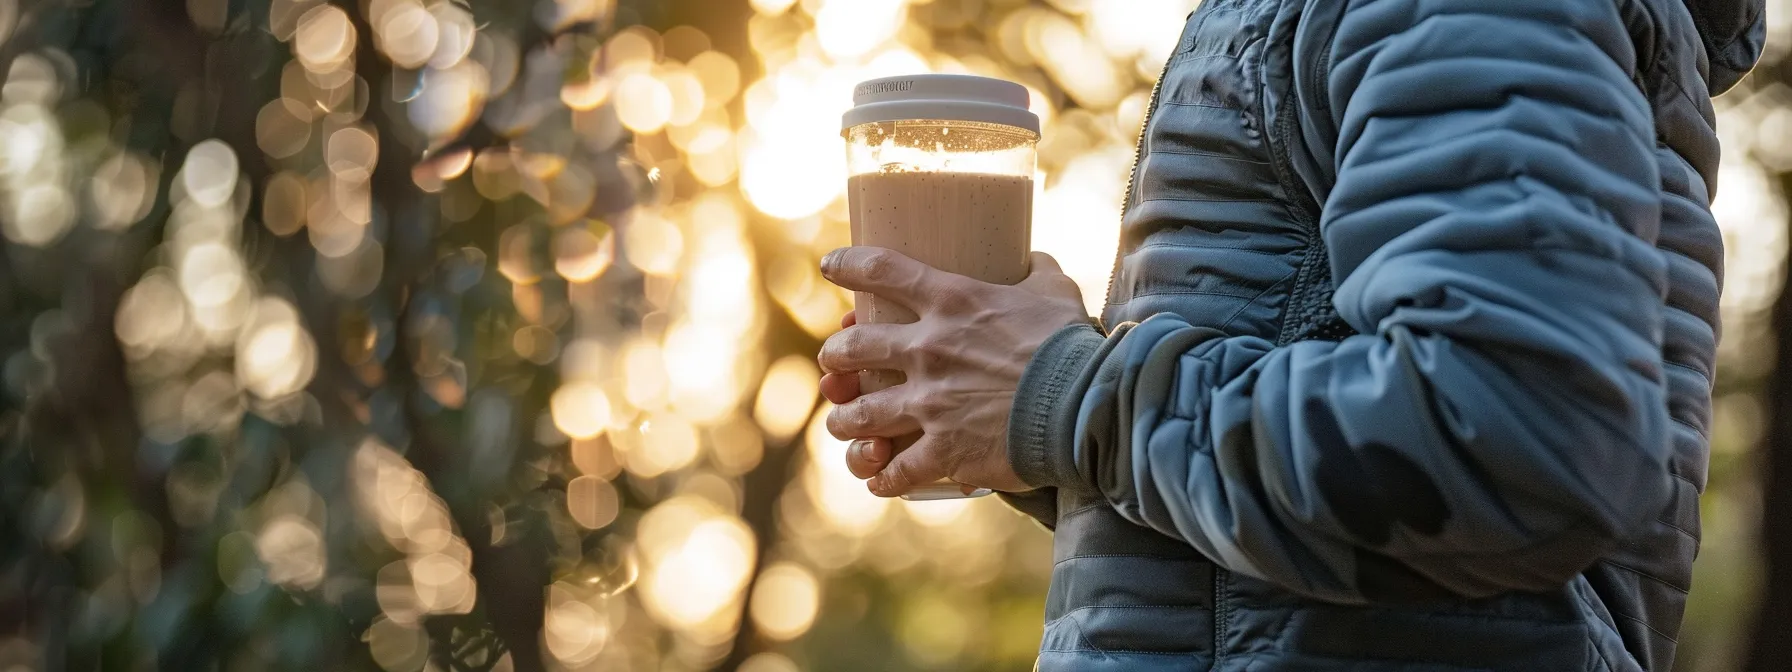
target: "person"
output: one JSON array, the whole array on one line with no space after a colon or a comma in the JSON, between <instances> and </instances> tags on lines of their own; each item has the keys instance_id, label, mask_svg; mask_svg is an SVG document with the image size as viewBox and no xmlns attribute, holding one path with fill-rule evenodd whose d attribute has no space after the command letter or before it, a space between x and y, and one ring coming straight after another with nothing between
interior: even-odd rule
<instances>
[{"instance_id":1,"label":"person","mask_svg":"<svg viewBox=\"0 0 1792 672\"><path fill-rule=\"evenodd\" d=\"M1076 287L1046 255L1034 255L1032 276L1017 286L990 285L934 270L885 249L844 248L821 262L830 282L906 304L921 317L911 325L846 325L819 352L830 432L852 442L847 466L882 497L943 477L994 490L1056 531L1039 670L1669 670L1698 540L1698 499L1705 476L1723 242L1709 208L1719 156L1710 96L1732 87L1757 60L1764 37L1761 0L1208 0L1193 13L1152 97L1125 206L1115 271L1099 323L1086 317ZM854 371L901 370L907 383L861 396ZM893 456L887 438L919 431L920 442Z\"/></svg>"}]
</instances>

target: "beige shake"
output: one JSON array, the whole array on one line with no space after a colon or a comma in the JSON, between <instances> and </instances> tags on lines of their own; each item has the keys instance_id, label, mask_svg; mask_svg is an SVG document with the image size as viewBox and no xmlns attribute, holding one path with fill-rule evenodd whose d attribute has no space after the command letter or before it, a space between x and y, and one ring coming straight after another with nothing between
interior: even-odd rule
<instances>
[{"instance_id":1,"label":"beige shake","mask_svg":"<svg viewBox=\"0 0 1792 672\"><path fill-rule=\"evenodd\" d=\"M852 176L848 188L854 245L889 248L938 269L992 283L1016 284L1027 276L1033 187L1031 178L969 173L931 172L890 172ZM861 323L910 323L918 317L902 305L861 292L856 294L855 311ZM902 381L900 372L872 371L860 375L863 392L885 389Z\"/></svg>"}]
</instances>

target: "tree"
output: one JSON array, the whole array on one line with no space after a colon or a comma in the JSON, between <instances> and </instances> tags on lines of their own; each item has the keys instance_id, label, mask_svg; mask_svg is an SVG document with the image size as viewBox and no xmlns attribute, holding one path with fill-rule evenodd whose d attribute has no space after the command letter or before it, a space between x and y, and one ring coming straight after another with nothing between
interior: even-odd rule
<instances>
[{"instance_id":1,"label":"tree","mask_svg":"<svg viewBox=\"0 0 1792 672\"><path fill-rule=\"evenodd\" d=\"M592 79L593 52L617 19L597 4L193 0L188 3L27 1L0 5L12 34L0 133L6 134L4 302L0 342L8 362L0 482L0 630L39 644L28 663L50 669L263 667L408 668L428 659L449 669L541 669L550 584L628 565L606 532L583 533L564 502L572 469L549 407L562 378L552 363L564 344L600 347L640 315L640 275L608 268L616 237L607 221L651 191L652 179L618 154L623 136L598 105L570 108L561 91ZM632 497L606 484L581 490L614 518Z\"/></svg>"}]
</instances>

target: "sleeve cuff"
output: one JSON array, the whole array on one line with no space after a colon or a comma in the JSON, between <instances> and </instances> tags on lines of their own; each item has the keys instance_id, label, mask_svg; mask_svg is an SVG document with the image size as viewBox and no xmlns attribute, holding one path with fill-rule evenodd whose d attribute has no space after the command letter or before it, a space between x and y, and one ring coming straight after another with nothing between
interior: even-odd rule
<instances>
[{"instance_id":1,"label":"sleeve cuff","mask_svg":"<svg viewBox=\"0 0 1792 672\"><path fill-rule=\"evenodd\" d=\"M1053 488L1042 488L1023 492L996 492L997 496L1013 509L1033 519L1047 529L1055 531L1058 510L1057 503L1057 490Z\"/></svg>"},{"instance_id":2,"label":"sleeve cuff","mask_svg":"<svg viewBox=\"0 0 1792 672\"><path fill-rule=\"evenodd\" d=\"M1106 339L1092 324L1080 323L1065 327L1048 338L1033 355L1019 382L1009 418L1008 443L1010 465L1023 482L1036 488L1073 487L1079 480L1074 454L1074 439L1072 433L1081 402L1080 395L1074 394L1077 382Z\"/></svg>"}]
</instances>

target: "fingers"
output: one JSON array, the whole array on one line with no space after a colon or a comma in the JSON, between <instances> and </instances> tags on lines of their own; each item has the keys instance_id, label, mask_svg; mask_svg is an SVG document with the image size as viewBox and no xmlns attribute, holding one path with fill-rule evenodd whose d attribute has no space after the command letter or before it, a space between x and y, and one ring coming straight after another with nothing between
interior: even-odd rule
<instances>
[{"instance_id":1,"label":"fingers","mask_svg":"<svg viewBox=\"0 0 1792 672\"><path fill-rule=\"evenodd\" d=\"M817 364L825 373L842 373L866 370L904 370L906 344L914 340L906 325L858 325L836 333L824 342L817 356Z\"/></svg>"},{"instance_id":2,"label":"fingers","mask_svg":"<svg viewBox=\"0 0 1792 672\"><path fill-rule=\"evenodd\" d=\"M857 398L861 393L859 376L857 372L825 373L820 380L820 392L828 401L837 405L847 403Z\"/></svg>"},{"instance_id":3,"label":"fingers","mask_svg":"<svg viewBox=\"0 0 1792 672\"><path fill-rule=\"evenodd\" d=\"M863 479L871 478L887 465L894 450L892 439L877 437L879 438L853 440L848 446L845 457L849 471L857 478Z\"/></svg>"},{"instance_id":4,"label":"fingers","mask_svg":"<svg viewBox=\"0 0 1792 672\"><path fill-rule=\"evenodd\" d=\"M833 407L826 420L827 429L836 439L849 440L870 437L891 437L904 436L921 430L918 418L906 411L905 386L898 387L863 395L845 404Z\"/></svg>"},{"instance_id":5,"label":"fingers","mask_svg":"<svg viewBox=\"0 0 1792 672\"><path fill-rule=\"evenodd\" d=\"M932 303L933 297L962 293L954 286L968 280L962 276L940 271L899 253L883 248L858 246L837 249L822 258L821 271L824 278L845 289L866 292L891 300L918 313Z\"/></svg>"},{"instance_id":6,"label":"fingers","mask_svg":"<svg viewBox=\"0 0 1792 672\"><path fill-rule=\"evenodd\" d=\"M915 487L931 483L947 477L948 467L928 437L923 436L916 444L890 458L887 465L867 482L869 490L878 497L895 497L905 494Z\"/></svg>"},{"instance_id":7,"label":"fingers","mask_svg":"<svg viewBox=\"0 0 1792 672\"><path fill-rule=\"evenodd\" d=\"M823 396L829 401L837 405L846 403L858 397L860 393L859 378L856 372L844 372L840 373L825 373L820 380L820 389ZM846 330L856 325L856 312L850 309L841 317L840 328Z\"/></svg>"}]
</instances>

